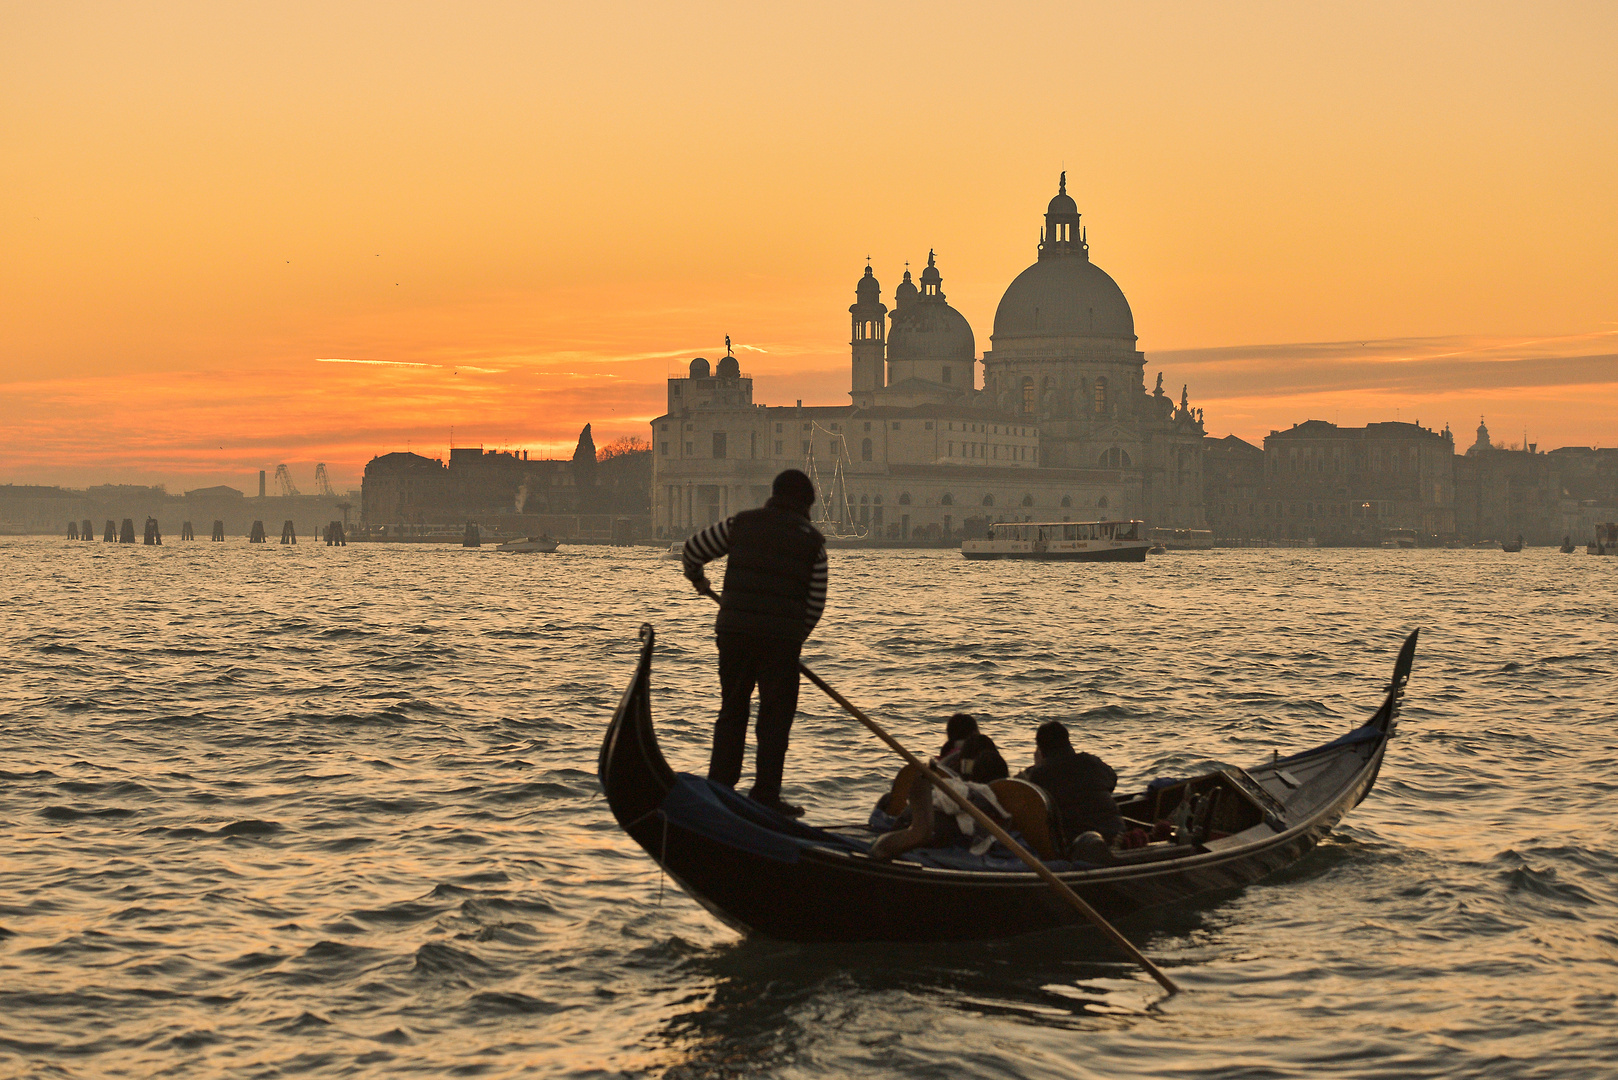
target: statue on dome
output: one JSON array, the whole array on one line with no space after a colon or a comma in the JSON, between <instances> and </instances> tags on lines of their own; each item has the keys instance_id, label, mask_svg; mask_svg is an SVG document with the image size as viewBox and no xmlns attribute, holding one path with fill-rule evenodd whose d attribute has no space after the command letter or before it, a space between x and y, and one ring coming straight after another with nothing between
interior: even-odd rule
<instances>
[{"instance_id":1,"label":"statue on dome","mask_svg":"<svg viewBox=\"0 0 1618 1080\"><path fill-rule=\"evenodd\" d=\"M1164 397L1163 382L1164 376L1161 370L1157 376L1156 385L1154 391L1154 396L1159 397Z\"/></svg>"}]
</instances>

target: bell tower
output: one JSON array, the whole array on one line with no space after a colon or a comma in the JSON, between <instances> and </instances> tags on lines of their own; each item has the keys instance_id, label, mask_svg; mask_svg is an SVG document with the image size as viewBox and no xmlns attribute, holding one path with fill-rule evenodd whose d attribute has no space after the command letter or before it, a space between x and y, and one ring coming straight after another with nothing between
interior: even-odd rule
<instances>
[{"instance_id":1,"label":"bell tower","mask_svg":"<svg viewBox=\"0 0 1618 1080\"><path fill-rule=\"evenodd\" d=\"M885 384L885 334L887 307L881 302L879 281L873 276L872 267L868 264L856 287L856 303L851 306L851 395L856 405L869 405L869 399L862 400L861 396L883 388Z\"/></svg>"}]
</instances>

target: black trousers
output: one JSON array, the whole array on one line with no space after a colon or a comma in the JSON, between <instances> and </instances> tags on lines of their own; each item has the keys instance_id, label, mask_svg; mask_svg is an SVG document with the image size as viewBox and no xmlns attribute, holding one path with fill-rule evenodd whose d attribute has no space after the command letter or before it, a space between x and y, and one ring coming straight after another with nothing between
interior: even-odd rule
<instances>
[{"instance_id":1,"label":"black trousers","mask_svg":"<svg viewBox=\"0 0 1618 1080\"><path fill-rule=\"evenodd\" d=\"M722 702L715 728L708 779L734 788L741 775L752 694L756 684L759 698L756 732L757 743L755 778L751 796L767 801L779 800L788 743L798 698L801 642L726 633L717 635Z\"/></svg>"}]
</instances>

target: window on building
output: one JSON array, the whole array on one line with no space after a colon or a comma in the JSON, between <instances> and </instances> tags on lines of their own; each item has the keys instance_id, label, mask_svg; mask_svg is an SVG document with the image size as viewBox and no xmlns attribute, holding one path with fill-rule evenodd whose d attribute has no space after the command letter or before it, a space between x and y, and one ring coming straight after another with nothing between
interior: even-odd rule
<instances>
[{"instance_id":1,"label":"window on building","mask_svg":"<svg viewBox=\"0 0 1618 1080\"><path fill-rule=\"evenodd\" d=\"M717 431L712 434L712 439L713 457L717 459L721 459L726 457L726 444L727 436L725 432Z\"/></svg>"},{"instance_id":2,"label":"window on building","mask_svg":"<svg viewBox=\"0 0 1618 1080\"><path fill-rule=\"evenodd\" d=\"M660 454L663 456L668 456L668 442L665 440L660 443Z\"/></svg>"},{"instance_id":3,"label":"window on building","mask_svg":"<svg viewBox=\"0 0 1618 1080\"><path fill-rule=\"evenodd\" d=\"M774 444L774 453L776 457L784 456L783 444L783 440L776 440Z\"/></svg>"},{"instance_id":4,"label":"window on building","mask_svg":"<svg viewBox=\"0 0 1618 1080\"><path fill-rule=\"evenodd\" d=\"M953 497L949 492L942 495L940 501L940 505L947 506L953 506Z\"/></svg>"},{"instance_id":5,"label":"window on building","mask_svg":"<svg viewBox=\"0 0 1618 1080\"><path fill-rule=\"evenodd\" d=\"M992 507L994 504L994 498L992 494L985 494L982 499L981 505L988 507Z\"/></svg>"},{"instance_id":6,"label":"window on building","mask_svg":"<svg viewBox=\"0 0 1618 1080\"><path fill-rule=\"evenodd\" d=\"M863 438L861 445L861 461L871 461L873 458L873 444L871 438Z\"/></svg>"},{"instance_id":7,"label":"window on building","mask_svg":"<svg viewBox=\"0 0 1618 1080\"><path fill-rule=\"evenodd\" d=\"M668 428L668 424L666 422L659 424L659 432L667 432Z\"/></svg>"},{"instance_id":8,"label":"window on building","mask_svg":"<svg viewBox=\"0 0 1618 1080\"><path fill-rule=\"evenodd\" d=\"M906 506L911 505L911 495L907 492L902 492L899 497L899 504Z\"/></svg>"},{"instance_id":9,"label":"window on building","mask_svg":"<svg viewBox=\"0 0 1618 1080\"><path fill-rule=\"evenodd\" d=\"M779 434L783 433L783 424L777 423L775 426L775 433Z\"/></svg>"},{"instance_id":10,"label":"window on building","mask_svg":"<svg viewBox=\"0 0 1618 1080\"><path fill-rule=\"evenodd\" d=\"M934 430L934 421L926 421L924 425L924 430L930 431Z\"/></svg>"},{"instance_id":11,"label":"window on building","mask_svg":"<svg viewBox=\"0 0 1618 1080\"><path fill-rule=\"evenodd\" d=\"M896 431L901 430L901 422L895 420L892 424L892 430Z\"/></svg>"},{"instance_id":12,"label":"window on building","mask_svg":"<svg viewBox=\"0 0 1618 1080\"><path fill-rule=\"evenodd\" d=\"M811 451L811 444L810 440L804 440L802 444L802 452L805 457L808 457Z\"/></svg>"},{"instance_id":13,"label":"window on building","mask_svg":"<svg viewBox=\"0 0 1618 1080\"><path fill-rule=\"evenodd\" d=\"M1024 507L1031 507L1035 504L1031 494L1024 494L1021 505Z\"/></svg>"},{"instance_id":14,"label":"window on building","mask_svg":"<svg viewBox=\"0 0 1618 1080\"><path fill-rule=\"evenodd\" d=\"M954 457L954 442L947 442L947 457Z\"/></svg>"},{"instance_id":15,"label":"window on building","mask_svg":"<svg viewBox=\"0 0 1618 1080\"><path fill-rule=\"evenodd\" d=\"M685 456L691 456L695 453L693 448L694 444L690 441L685 441L684 452Z\"/></svg>"},{"instance_id":16,"label":"window on building","mask_svg":"<svg viewBox=\"0 0 1618 1080\"><path fill-rule=\"evenodd\" d=\"M952 383L952 375L951 368L947 365L942 367L941 372L941 379L942 383L947 385Z\"/></svg>"},{"instance_id":17,"label":"window on building","mask_svg":"<svg viewBox=\"0 0 1618 1080\"><path fill-rule=\"evenodd\" d=\"M871 431L871 422L867 421L864 424L863 430L867 432Z\"/></svg>"},{"instance_id":18,"label":"window on building","mask_svg":"<svg viewBox=\"0 0 1618 1080\"><path fill-rule=\"evenodd\" d=\"M1109 504L1108 496L1103 495L1098 500L1096 504L1097 508L1104 509L1108 508Z\"/></svg>"},{"instance_id":19,"label":"window on building","mask_svg":"<svg viewBox=\"0 0 1618 1080\"><path fill-rule=\"evenodd\" d=\"M1060 505L1064 508L1070 508L1072 505L1072 497L1069 495L1063 495Z\"/></svg>"},{"instance_id":20,"label":"window on building","mask_svg":"<svg viewBox=\"0 0 1618 1080\"><path fill-rule=\"evenodd\" d=\"M1105 377L1099 377L1095 381L1093 393L1094 401L1094 411L1096 415L1105 415L1108 406L1107 393L1107 381Z\"/></svg>"},{"instance_id":21,"label":"window on building","mask_svg":"<svg viewBox=\"0 0 1618 1080\"><path fill-rule=\"evenodd\" d=\"M1037 406L1035 385L1031 377L1023 377L1021 389L1022 403L1022 412L1027 415L1033 415Z\"/></svg>"}]
</instances>

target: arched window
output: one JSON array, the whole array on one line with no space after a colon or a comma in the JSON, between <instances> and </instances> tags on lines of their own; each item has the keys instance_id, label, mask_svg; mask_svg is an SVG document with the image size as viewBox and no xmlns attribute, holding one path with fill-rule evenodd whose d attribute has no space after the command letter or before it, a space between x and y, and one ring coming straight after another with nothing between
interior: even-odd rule
<instances>
[{"instance_id":1,"label":"arched window","mask_svg":"<svg viewBox=\"0 0 1618 1080\"><path fill-rule=\"evenodd\" d=\"M1072 497L1069 495L1063 495L1060 505L1064 508L1070 508L1072 505Z\"/></svg>"},{"instance_id":2,"label":"arched window","mask_svg":"<svg viewBox=\"0 0 1618 1080\"><path fill-rule=\"evenodd\" d=\"M899 497L899 504L906 506L911 505L911 495L907 492L903 492Z\"/></svg>"},{"instance_id":3,"label":"arched window","mask_svg":"<svg viewBox=\"0 0 1618 1080\"><path fill-rule=\"evenodd\" d=\"M1104 509L1108 507L1109 501L1107 497L1103 494L1098 500L1096 504L1097 508Z\"/></svg>"},{"instance_id":4,"label":"arched window","mask_svg":"<svg viewBox=\"0 0 1618 1080\"><path fill-rule=\"evenodd\" d=\"M992 494L984 494L982 501L982 505L986 507L990 507L994 506L994 498Z\"/></svg>"},{"instance_id":5,"label":"arched window","mask_svg":"<svg viewBox=\"0 0 1618 1080\"><path fill-rule=\"evenodd\" d=\"M947 506L953 506L953 499L951 494L945 492L940 499L940 505Z\"/></svg>"},{"instance_id":6,"label":"arched window","mask_svg":"<svg viewBox=\"0 0 1618 1080\"><path fill-rule=\"evenodd\" d=\"M1036 408L1035 387L1031 377L1024 377L1022 381L1022 412L1026 415L1033 415Z\"/></svg>"},{"instance_id":7,"label":"arched window","mask_svg":"<svg viewBox=\"0 0 1618 1080\"><path fill-rule=\"evenodd\" d=\"M861 457L862 461L871 461L873 458L873 444L871 438L863 438L861 446Z\"/></svg>"},{"instance_id":8,"label":"arched window","mask_svg":"<svg viewBox=\"0 0 1618 1080\"><path fill-rule=\"evenodd\" d=\"M1098 377L1094 385L1094 411L1096 415L1105 415L1107 408L1107 381L1105 377Z\"/></svg>"},{"instance_id":9,"label":"arched window","mask_svg":"<svg viewBox=\"0 0 1618 1080\"><path fill-rule=\"evenodd\" d=\"M1031 494L1025 494L1022 500L1021 505L1024 507L1031 507L1035 504Z\"/></svg>"},{"instance_id":10,"label":"arched window","mask_svg":"<svg viewBox=\"0 0 1618 1080\"><path fill-rule=\"evenodd\" d=\"M883 500L881 495L875 495L872 499L873 505L882 506Z\"/></svg>"}]
</instances>

